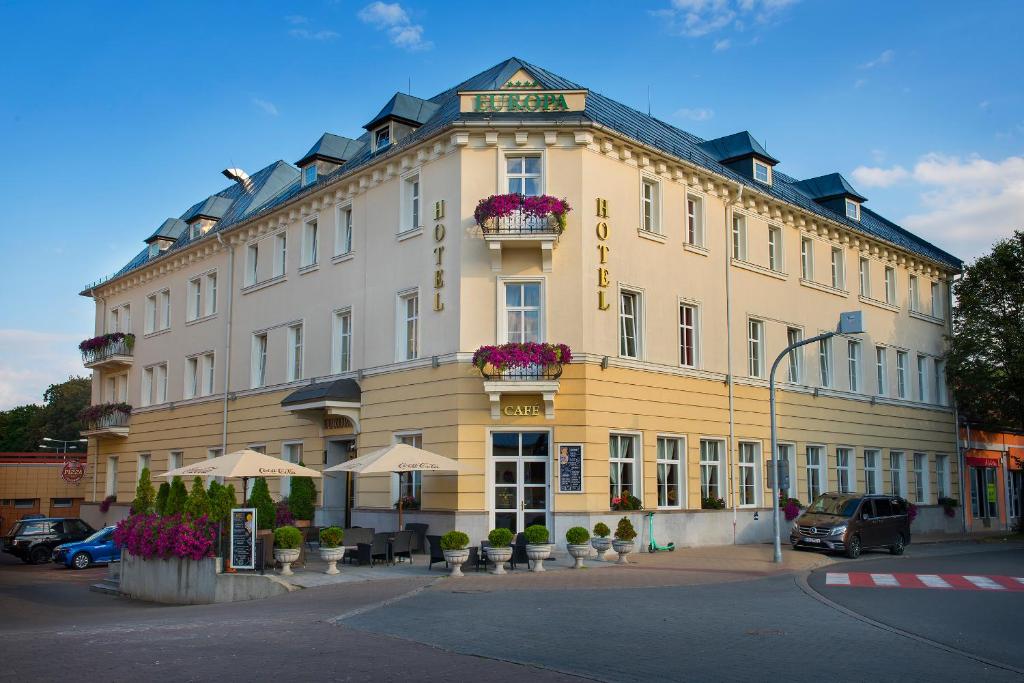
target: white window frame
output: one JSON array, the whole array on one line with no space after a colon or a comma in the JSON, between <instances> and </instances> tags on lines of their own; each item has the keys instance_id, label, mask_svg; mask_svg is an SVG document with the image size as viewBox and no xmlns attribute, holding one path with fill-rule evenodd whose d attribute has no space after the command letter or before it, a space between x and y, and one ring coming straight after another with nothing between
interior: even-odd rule
<instances>
[{"instance_id":1,"label":"white window frame","mask_svg":"<svg viewBox=\"0 0 1024 683\"><path fill-rule=\"evenodd\" d=\"M864 454L864 470L865 492L867 494L882 495L882 466L881 462L882 454L882 450L874 448L865 448L863 452ZM873 465L869 466L869 454L873 455Z\"/></svg>"},{"instance_id":2,"label":"white window frame","mask_svg":"<svg viewBox=\"0 0 1024 683\"><path fill-rule=\"evenodd\" d=\"M662 235L661 211L662 203L662 187L660 179L646 174L641 174L640 183L640 230L648 233ZM650 188L650 196L648 196L647 189Z\"/></svg>"},{"instance_id":3,"label":"white window frame","mask_svg":"<svg viewBox=\"0 0 1024 683\"><path fill-rule=\"evenodd\" d=\"M860 204L848 198L845 201L845 214L847 218L859 221L860 219Z\"/></svg>"},{"instance_id":4,"label":"white window frame","mask_svg":"<svg viewBox=\"0 0 1024 683\"><path fill-rule=\"evenodd\" d=\"M251 368L250 383L252 388L258 388L266 386L267 382L267 366L269 342L269 333L266 331L253 333L252 337L250 370Z\"/></svg>"},{"instance_id":5,"label":"white window frame","mask_svg":"<svg viewBox=\"0 0 1024 683\"><path fill-rule=\"evenodd\" d=\"M748 235L746 217L744 214L735 211L732 218L731 237L730 249L732 258L739 261L747 261L748 247Z\"/></svg>"},{"instance_id":6,"label":"white window frame","mask_svg":"<svg viewBox=\"0 0 1024 683\"><path fill-rule=\"evenodd\" d=\"M819 385L823 388L832 388L834 381L834 373L833 350L832 337L818 341L818 347Z\"/></svg>"},{"instance_id":7,"label":"white window frame","mask_svg":"<svg viewBox=\"0 0 1024 683\"><path fill-rule=\"evenodd\" d=\"M771 183L771 170L769 165L756 159L753 159L753 178L754 180L763 184L770 185ZM763 170L763 180L759 175L759 171Z\"/></svg>"},{"instance_id":8,"label":"white window frame","mask_svg":"<svg viewBox=\"0 0 1024 683\"><path fill-rule=\"evenodd\" d=\"M118 456L108 456L106 462L106 471L105 494L108 497L117 495L117 481L119 458Z\"/></svg>"},{"instance_id":9,"label":"white window frame","mask_svg":"<svg viewBox=\"0 0 1024 683\"><path fill-rule=\"evenodd\" d=\"M890 266L885 266L884 274L885 294L885 303L892 305L896 305L896 271L894 267Z\"/></svg>"},{"instance_id":10,"label":"white window frame","mask_svg":"<svg viewBox=\"0 0 1024 683\"><path fill-rule=\"evenodd\" d=\"M301 440L282 441L281 452L281 460L288 463L297 465L303 461L304 442ZM291 491L292 477L285 477L279 478L279 494L281 498L289 496ZM298 458L294 459L295 456L294 449L297 445L298 449Z\"/></svg>"},{"instance_id":11,"label":"white window frame","mask_svg":"<svg viewBox=\"0 0 1024 683\"><path fill-rule=\"evenodd\" d=\"M921 452L914 452L912 455L912 466L914 471L915 481L915 498L914 502L918 504L928 504L930 500L929 461L927 453Z\"/></svg>"},{"instance_id":12,"label":"white window frame","mask_svg":"<svg viewBox=\"0 0 1024 683\"><path fill-rule=\"evenodd\" d=\"M154 396L153 405L159 405L167 402L168 398L168 389L169 365L167 361L153 365L154 375Z\"/></svg>"},{"instance_id":13,"label":"white window frame","mask_svg":"<svg viewBox=\"0 0 1024 683\"><path fill-rule=\"evenodd\" d=\"M847 357L849 381L849 388L851 392L861 393L863 384L861 375L862 361L862 346L859 341L847 339L847 346L848 352Z\"/></svg>"},{"instance_id":14,"label":"white window frame","mask_svg":"<svg viewBox=\"0 0 1024 683\"><path fill-rule=\"evenodd\" d=\"M421 170L417 168L402 175L400 187L400 206L399 235L422 229L424 220L423 209L423 187Z\"/></svg>"},{"instance_id":15,"label":"white window frame","mask_svg":"<svg viewBox=\"0 0 1024 683\"><path fill-rule=\"evenodd\" d=\"M422 471L415 470L403 473L409 475L404 482L400 474L396 473L391 475L391 501L397 501L399 497L405 495L403 489L408 487L409 495L420 500L422 505ZM418 448L423 448L423 432L418 430L394 432L393 436L393 444L406 444Z\"/></svg>"},{"instance_id":16,"label":"white window frame","mask_svg":"<svg viewBox=\"0 0 1024 683\"><path fill-rule=\"evenodd\" d=\"M896 355L897 394L898 399L907 399L909 390L909 370L908 366L909 358L909 352L902 350L897 350Z\"/></svg>"},{"instance_id":17,"label":"white window frame","mask_svg":"<svg viewBox=\"0 0 1024 683\"><path fill-rule=\"evenodd\" d=\"M783 231L779 226L768 226L768 257L769 269L775 272L785 272L784 259Z\"/></svg>"},{"instance_id":18,"label":"white window frame","mask_svg":"<svg viewBox=\"0 0 1024 683\"><path fill-rule=\"evenodd\" d=\"M918 276L911 274L908 277L908 307L911 312L920 312L920 296Z\"/></svg>"},{"instance_id":19,"label":"white window frame","mask_svg":"<svg viewBox=\"0 0 1024 683\"><path fill-rule=\"evenodd\" d=\"M207 449L206 459L208 460L220 457L223 453L223 449L219 447ZM211 482L215 481L223 485L224 481L224 477L214 476L208 476L206 479L206 485L208 488Z\"/></svg>"},{"instance_id":20,"label":"white window frame","mask_svg":"<svg viewBox=\"0 0 1024 683\"><path fill-rule=\"evenodd\" d=\"M353 203L350 201L337 204L335 210L335 233L334 256L337 257L352 253L353 223Z\"/></svg>"},{"instance_id":21,"label":"white window frame","mask_svg":"<svg viewBox=\"0 0 1024 683\"><path fill-rule=\"evenodd\" d=\"M642 290L631 287L620 286L618 300L618 346L619 356L625 358L642 359L644 351L643 345L644 341L644 294ZM627 338L626 329L627 323L632 318L634 334L634 355L629 355L626 342ZM633 297L634 309L632 316L627 315L624 310L625 299L631 296Z\"/></svg>"},{"instance_id":22,"label":"white window frame","mask_svg":"<svg viewBox=\"0 0 1024 683\"><path fill-rule=\"evenodd\" d=\"M137 460L137 464L136 483L140 479L143 469L149 468L152 475L151 460L151 453L140 453Z\"/></svg>"},{"instance_id":23,"label":"white window frame","mask_svg":"<svg viewBox=\"0 0 1024 683\"><path fill-rule=\"evenodd\" d=\"M762 470L761 457L762 443L759 441L739 440L737 454L737 508L753 508L762 506L762 493L761 474ZM753 479L753 502L744 502L745 497L743 479L743 470L748 470ZM745 449L748 453L752 450L754 458L752 462L744 462Z\"/></svg>"},{"instance_id":24,"label":"white window frame","mask_svg":"<svg viewBox=\"0 0 1024 683\"><path fill-rule=\"evenodd\" d=\"M373 148L374 152L378 152L388 148L393 144L392 137L391 123L389 121L388 123L375 129L373 132ZM381 133L386 133L386 138L383 144L381 144Z\"/></svg>"},{"instance_id":25,"label":"white window frame","mask_svg":"<svg viewBox=\"0 0 1024 683\"><path fill-rule=\"evenodd\" d=\"M276 278L284 276L287 271L288 234L286 230L282 230L273 236L274 251L273 254L274 259L273 264L272 277Z\"/></svg>"},{"instance_id":26,"label":"white window frame","mask_svg":"<svg viewBox=\"0 0 1024 683\"><path fill-rule=\"evenodd\" d=\"M800 347L790 351L788 354L787 380L793 384L802 384L804 376L803 359L803 353L804 347ZM787 346L803 340L803 330L797 327L787 326Z\"/></svg>"},{"instance_id":27,"label":"white window frame","mask_svg":"<svg viewBox=\"0 0 1024 683\"><path fill-rule=\"evenodd\" d=\"M206 288L204 312L205 316L211 316L217 313L218 281L218 275L215 269L205 275L205 280Z\"/></svg>"},{"instance_id":28,"label":"white window frame","mask_svg":"<svg viewBox=\"0 0 1024 683\"><path fill-rule=\"evenodd\" d=\"M286 380L290 382L300 380L304 378L304 347L305 343L304 324L301 322L287 326L287 369Z\"/></svg>"},{"instance_id":29,"label":"white window frame","mask_svg":"<svg viewBox=\"0 0 1024 683\"><path fill-rule=\"evenodd\" d=\"M189 281L188 286L187 320L192 321L203 317L202 298L203 286L202 288L203 276L197 276Z\"/></svg>"},{"instance_id":30,"label":"white window frame","mask_svg":"<svg viewBox=\"0 0 1024 683\"><path fill-rule=\"evenodd\" d=\"M831 266L832 288L846 292L845 251L842 247L836 246L831 246Z\"/></svg>"},{"instance_id":31,"label":"white window frame","mask_svg":"<svg viewBox=\"0 0 1024 683\"><path fill-rule=\"evenodd\" d=\"M687 192L685 197L686 205L686 243L692 246L703 248L705 245L705 202L703 196L692 192Z\"/></svg>"},{"instance_id":32,"label":"white window frame","mask_svg":"<svg viewBox=\"0 0 1024 683\"><path fill-rule=\"evenodd\" d=\"M190 399L200 395L200 355L194 355L186 358L183 394L183 399Z\"/></svg>"},{"instance_id":33,"label":"white window frame","mask_svg":"<svg viewBox=\"0 0 1024 683\"><path fill-rule=\"evenodd\" d=\"M787 456L786 460L790 475L789 480L789 486L785 494L790 497L794 497L799 498L798 481L797 444L793 442L777 442L777 447L776 458L781 461L781 449L785 449Z\"/></svg>"},{"instance_id":34,"label":"white window frame","mask_svg":"<svg viewBox=\"0 0 1024 683\"><path fill-rule=\"evenodd\" d=\"M814 277L814 246L813 239L809 237L801 237L801 278L807 281L813 281Z\"/></svg>"},{"instance_id":35,"label":"white window frame","mask_svg":"<svg viewBox=\"0 0 1024 683\"><path fill-rule=\"evenodd\" d=\"M311 268L319 264L319 215L314 215L304 219L302 227L302 254L301 258L300 269Z\"/></svg>"},{"instance_id":36,"label":"white window frame","mask_svg":"<svg viewBox=\"0 0 1024 683\"><path fill-rule=\"evenodd\" d=\"M499 193L512 193L509 183L510 179L515 178L522 179L523 194L526 195L526 180L532 178L538 178L538 196L544 194L546 190L546 155L543 149L526 149L505 150L498 158ZM526 161L522 162L521 167L524 172L508 173L508 158L533 157L538 159L539 173L535 174L526 172Z\"/></svg>"},{"instance_id":37,"label":"white window frame","mask_svg":"<svg viewBox=\"0 0 1024 683\"><path fill-rule=\"evenodd\" d=\"M211 351L203 354L200 358L200 369L201 373L200 388L200 396L209 396L215 393L216 377L215 373L216 369L215 356L215 352Z\"/></svg>"},{"instance_id":38,"label":"white window frame","mask_svg":"<svg viewBox=\"0 0 1024 683\"><path fill-rule=\"evenodd\" d=\"M945 366L943 361L936 358L933 361L932 392L935 404L943 406L947 403L946 385L945 378Z\"/></svg>"},{"instance_id":39,"label":"white window frame","mask_svg":"<svg viewBox=\"0 0 1024 683\"><path fill-rule=\"evenodd\" d=\"M875 345L876 357L876 395L885 397L888 393L888 368L887 357L888 351L886 346Z\"/></svg>"},{"instance_id":40,"label":"white window frame","mask_svg":"<svg viewBox=\"0 0 1024 683\"><path fill-rule=\"evenodd\" d=\"M936 483L936 493L937 499L943 497L952 497L950 489L951 483L949 467L950 459L948 455L944 454L936 454L934 459L935 463Z\"/></svg>"},{"instance_id":41,"label":"white window frame","mask_svg":"<svg viewBox=\"0 0 1024 683\"><path fill-rule=\"evenodd\" d=\"M809 505L818 496L812 495L811 478L812 473L817 475L817 487L818 491L817 495L820 495L828 490L828 477L827 473L828 457L827 447L822 444L807 444L805 447L805 471L807 478L807 487L805 493L807 493L807 504ZM818 455L817 463L812 465L810 461L811 449L815 449L815 453Z\"/></svg>"},{"instance_id":42,"label":"white window frame","mask_svg":"<svg viewBox=\"0 0 1024 683\"><path fill-rule=\"evenodd\" d=\"M838 446L836 449L836 467L837 481L836 490L842 493L849 493L857 491L856 478L856 452L855 448L847 446ZM845 475L847 488L844 492L842 484L843 475ZM846 463L843 465L842 456L846 455Z\"/></svg>"},{"instance_id":43,"label":"white window frame","mask_svg":"<svg viewBox=\"0 0 1024 683\"><path fill-rule=\"evenodd\" d=\"M642 469L643 455L642 434L635 432L617 430L609 432L609 504L611 498L621 496L623 490L627 490L632 495L643 501L643 478ZM632 471L632 488L623 489L621 474L615 491L611 491L611 468L617 464L630 467ZM628 440L632 442L633 458L613 457L611 444L613 439Z\"/></svg>"},{"instance_id":44,"label":"white window frame","mask_svg":"<svg viewBox=\"0 0 1024 683\"><path fill-rule=\"evenodd\" d=\"M726 484L724 480L726 449L727 440L717 437L701 437L699 448L699 489L701 498L711 497L726 499ZM717 460L706 459L704 443L717 443ZM705 480L711 477L705 477L705 472L710 472L713 467L716 471L716 489L713 493L710 488L705 486Z\"/></svg>"},{"instance_id":45,"label":"white window frame","mask_svg":"<svg viewBox=\"0 0 1024 683\"><path fill-rule=\"evenodd\" d=\"M174 470L184 466L184 452L180 449L168 451L168 471Z\"/></svg>"},{"instance_id":46,"label":"white window frame","mask_svg":"<svg viewBox=\"0 0 1024 683\"><path fill-rule=\"evenodd\" d=\"M747 324L748 376L755 378L764 378L765 374L766 332L766 326L763 320L755 318L748 318Z\"/></svg>"},{"instance_id":47,"label":"white window frame","mask_svg":"<svg viewBox=\"0 0 1024 683\"><path fill-rule=\"evenodd\" d=\"M678 334L679 362L681 366L695 369L701 367L701 307L699 303L686 299L679 299L678 304ZM689 329L692 342L691 363L685 362L684 351L684 335ZM691 310L691 325L683 324L683 308Z\"/></svg>"},{"instance_id":48,"label":"white window frame","mask_svg":"<svg viewBox=\"0 0 1024 683\"><path fill-rule=\"evenodd\" d=\"M859 257L859 271L860 295L871 299L870 274L870 259L863 257Z\"/></svg>"},{"instance_id":49,"label":"white window frame","mask_svg":"<svg viewBox=\"0 0 1024 683\"><path fill-rule=\"evenodd\" d=\"M686 507L686 474L687 470L686 466L687 440L685 435L662 433L656 435L656 478L658 509L682 509ZM667 471L664 485L660 479L661 471L663 466L667 468L674 465L677 467L676 504L662 504L662 494L664 491L667 502L669 489ZM664 456L665 450L661 445L668 442L676 442L677 459L672 459Z\"/></svg>"},{"instance_id":50,"label":"white window frame","mask_svg":"<svg viewBox=\"0 0 1024 683\"><path fill-rule=\"evenodd\" d=\"M260 245L257 241L247 245L246 250L245 281L245 286L250 286L259 283L259 249Z\"/></svg>"},{"instance_id":51,"label":"white window frame","mask_svg":"<svg viewBox=\"0 0 1024 683\"><path fill-rule=\"evenodd\" d=\"M943 299L941 290L942 286L940 282L934 281L930 283L931 309L931 315L936 318L943 318Z\"/></svg>"},{"instance_id":52,"label":"white window frame","mask_svg":"<svg viewBox=\"0 0 1024 683\"><path fill-rule=\"evenodd\" d=\"M146 407L151 405L152 397L154 374L154 366L150 366L143 369L141 381L140 402L140 407Z\"/></svg>"},{"instance_id":53,"label":"white window frame","mask_svg":"<svg viewBox=\"0 0 1024 683\"><path fill-rule=\"evenodd\" d=\"M316 162L314 162L302 169L302 182L303 188L316 183L318 172Z\"/></svg>"},{"instance_id":54,"label":"white window frame","mask_svg":"<svg viewBox=\"0 0 1024 683\"><path fill-rule=\"evenodd\" d=\"M396 360L400 362L417 359L421 356L422 346L420 319L421 310L418 287L399 292L396 296ZM408 313L408 301L416 299L415 311L411 317ZM409 326L412 322L412 340L409 339Z\"/></svg>"},{"instance_id":55,"label":"white window frame","mask_svg":"<svg viewBox=\"0 0 1024 683\"><path fill-rule=\"evenodd\" d=\"M906 490L907 484L905 451L891 450L889 453L889 464L890 480L889 495L898 496L906 498L907 494ZM895 475L899 474L899 484L898 491L896 485L897 479ZM897 469L893 467L894 458L898 465Z\"/></svg>"},{"instance_id":56,"label":"white window frame","mask_svg":"<svg viewBox=\"0 0 1024 683\"><path fill-rule=\"evenodd\" d=\"M334 310L332 318L332 373L351 372L352 366L353 316L352 307ZM346 318L348 330L346 335L343 322Z\"/></svg>"},{"instance_id":57,"label":"white window frame","mask_svg":"<svg viewBox=\"0 0 1024 683\"><path fill-rule=\"evenodd\" d=\"M916 359L916 364L918 391L917 397L920 402L927 403L929 395L928 378L928 357L923 354L917 354Z\"/></svg>"},{"instance_id":58,"label":"white window frame","mask_svg":"<svg viewBox=\"0 0 1024 683\"><path fill-rule=\"evenodd\" d=\"M498 343L513 342L520 342L524 339L511 339L509 335L508 322L507 289L508 285L519 286L534 284L538 285L540 306L536 308L539 314L538 331L538 342L545 342L547 327L547 315L546 296L547 282L545 277L498 277L497 282L497 291L498 295L497 306L497 333L496 338ZM518 307L512 307L514 311L526 312L534 309L524 304Z\"/></svg>"}]
</instances>

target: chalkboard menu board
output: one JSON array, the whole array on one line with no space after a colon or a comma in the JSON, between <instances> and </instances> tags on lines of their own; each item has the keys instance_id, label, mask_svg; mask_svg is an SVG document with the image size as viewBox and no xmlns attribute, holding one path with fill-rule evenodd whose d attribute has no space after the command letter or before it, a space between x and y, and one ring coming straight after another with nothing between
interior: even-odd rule
<instances>
[{"instance_id":1,"label":"chalkboard menu board","mask_svg":"<svg viewBox=\"0 0 1024 683\"><path fill-rule=\"evenodd\" d=\"M255 543L257 528L256 516L257 512L255 508L237 508L231 510L230 535L231 541L230 546L231 566L236 569L255 569Z\"/></svg>"},{"instance_id":2,"label":"chalkboard menu board","mask_svg":"<svg viewBox=\"0 0 1024 683\"><path fill-rule=\"evenodd\" d=\"M558 465L559 493L583 493L583 444L559 444L558 449Z\"/></svg>"}]
</instances>

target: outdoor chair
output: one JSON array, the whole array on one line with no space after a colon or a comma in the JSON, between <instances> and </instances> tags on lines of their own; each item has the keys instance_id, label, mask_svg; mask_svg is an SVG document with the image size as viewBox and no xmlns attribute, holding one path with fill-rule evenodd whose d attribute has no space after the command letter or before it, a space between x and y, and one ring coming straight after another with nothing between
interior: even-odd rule
<instances>
[{"instance_id":1,"label":"outdoor chair","mask_svg":"<svg viewBox=\"0 0 1024 683\"><path fill-rule=\"evenodd\" d=\"M410 531L402 531L395 534L392 544L392 558L397 561L402 558L407 558L413 564L412 551L412 546L414 539L414 532Z\"/></svg>"},{"instance_id":2,"label":"outdoor chair","mask_svg":"<svg viewBox=\"0 0 1024 683\"><path fill-rule=\"evenodd\" d=\"M428 535L426 538L429 545L429 551L430 555L428 567L428 571L431 569L433 564L441 562L445 563L445 567L448 566L441 548L440 543L441 536L437 535Z\"/></svg>"},{"instance_id":3,"label":"outdoor chair","mask_svg":"<svg viewBox=\"0 0 1024 683\"><path fill-rule=\"evenodd\" d=\"M486 570L489 562L490 562L486 552L487 548L491 545L488 541L480 541L479 550L476 560L476 570L478 571L482 569Z\"/></svg>"},{"instance_id":4,"label":"outdoor chair","mask_svg":"<svg viewBox=\"0 0 1024 683\"><path fill-rule=\"evenodd\" d=\"M343 559L353 563L357 561L358 557L358 546L361 544L372 544L375 529L371 528L352 527L343 530L343 545L348 549L356 548L356 550L347 552Z\"/></svg>"},{"instance_id":5,"label":"outdoor chair","mask_svg":"<svg viewBox=\"0 0 1024 683\"><path fill-rule=\"evenodd\" d=\"M388 553L388 543L393 534L385 532L373 534L371 543L358 543L357 558L360 565L370 564L371 566L375 565L377 561L382 561L386 564L389 560Z\"/></svg>"},{"instance_id":6,"label":"outdoor chair","mask_svg":"<svg viewBox=\"0 0 1024 683\"><path fill-rule=\"evenodd\" d=\"M405 530L413 532L412 548L413 552L427 553L426 535L429 525L422 523L405 523Z\"/></svg>"},{"instance_id":7,"label":"outdoor chair","mask_svg":"<svg viewBox=\"0 0 1024 683\"><path fill-rule=\"evenodd\" d=\"M310 551L317 549L313 546L319 547L319 535L322 527L311 526L304 529L304 542Z\"/></svg>"}]
</instances>

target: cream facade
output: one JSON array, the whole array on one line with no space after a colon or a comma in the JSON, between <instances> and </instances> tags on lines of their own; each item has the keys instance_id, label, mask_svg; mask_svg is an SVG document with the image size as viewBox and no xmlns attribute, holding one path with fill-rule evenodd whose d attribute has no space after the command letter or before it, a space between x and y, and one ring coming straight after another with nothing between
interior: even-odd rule
<instances>
[{"instance_id":1,"label":"cream facade","mask_svg":"<svg viewBox=\"0 0 1024 683\"><path fill-rule=\"evenodd\" d=\"M97 301L96 333L133 332L136 340L128 356L93 364L95 404L124 400L134 406L129 419L90 431L91 500L130 502L141 462L158 472L245 446L320 468L403 439L471 465L462 476L429 473L409 482L396 477L324 478L317 521L389 528L400 492L420 500L406 520L429 522L432 533L462 528L476 541L497 524L521 528L539 520L560 534L570 525L617 520L610 501L626 489L656 513L658 542L706 544L765 540L770 529L768 370L789 342L834 330L841 311L862 310L866 333L805 347L779 366L779 440L791 470L790 495L801 500L839 488L900 494L922 507L915 529L944 528L938 492L958 498L959 465L954 413L945 396L942 367L950 282L960 263L860 207L864 199L851 190L837 197L856 206L836 214L831 196L813 202L814 183L793 202L779 188L796 186L757 148L742 158L694 156L587 115L598 96L518 60L510 60L419 106L424 120L387 106L351 147L361 149L351 159L320 154L316 179L290 166L289 186L249 214L209 222L137 265L83 292ZM575 356L558 377L486 380L470 360L477 347L522 340L569 344ZM492 194L523 192L565 198L571 206L564 232L484 230L473 218L477 203ZM560 493L558 445L582 446L582 492ZM473 111L476 94L505 94L504 111ZM257 191L238 184L236 202ZM701 509L721 497L725 510Z\"/></svg>"}]
</instances>

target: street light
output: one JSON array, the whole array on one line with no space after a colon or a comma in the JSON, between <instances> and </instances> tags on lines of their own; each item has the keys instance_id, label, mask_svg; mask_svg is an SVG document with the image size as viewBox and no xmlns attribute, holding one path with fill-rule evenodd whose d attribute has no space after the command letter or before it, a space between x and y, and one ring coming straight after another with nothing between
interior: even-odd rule
<instances>
[{"instance_id":1,"label":"street light","mask_svg":"<svg viewBox=\"0 0 1024 683\"><path fill-rule=\"evenodd\" d=\"M775 371L782 360L794 350L805 345L825 340L840 334L844 335L863 334L862 311L841 312L836 331L826 333L791 344L782 351L772 364L770 375L770 414L771 456L774 470L772 478L773 506L773 537L774 549L773 560L776 564L782 562L780 535L779 502L780 484L782 469L778 458L775 389Z\"/></svg>"},{"instance_id":2,"label":"street light","mask_svg":"<svg viewBox=\"0 0 1024 683\"><path fill-rule=\"evenodd\" d=\"M59 444L55 446L44 443L37 446L40 448L50 448L54 449L59 453L67 453L70 448L79 448L78 444L83 443L87 443L88 439L66 440L53 439L48 437L43 437L41 441Z\"/></svg>"}]
</instances>

